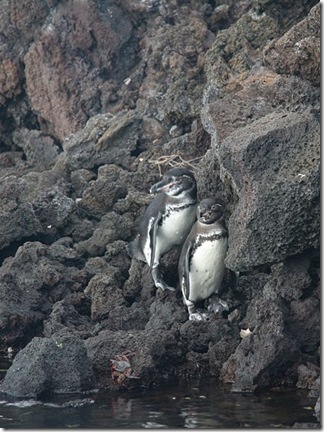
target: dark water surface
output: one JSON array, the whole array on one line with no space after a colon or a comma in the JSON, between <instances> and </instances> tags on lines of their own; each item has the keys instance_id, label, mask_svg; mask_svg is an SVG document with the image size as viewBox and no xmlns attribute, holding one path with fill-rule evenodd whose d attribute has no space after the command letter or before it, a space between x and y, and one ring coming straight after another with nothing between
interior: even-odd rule
<instances>
[{"instance_id":1,"label":"dark water surface","mask_svg":"<svg viewBox=\"0 0 324 432\"><path fill-rule=\"evenodd\" d=\"M92 393L82 397L68 396L57 396L48 402L43 402L32 400L15 401L0 397L0 428L13 429L47 429L51 428L78 429L114 429L125 428L129 429L182 428L209 428L213 429L232 428L288 428L297 423L313 423L319 424L313 414L313 410L316 400L307 396L308 391L292 390L285 390L266 392L261 395L251 395L231 393L228 388L221 388L215 379L204 380L187 382L175 385L170 385L150 390L133 390L126 393Z\"/></svg>"},{"instance_id":2,"label":"dark water surface","mask_svg":"<svg viewBox=\"0 0 324 432\"><path fill-rule=\"evenodd\" d=\"M261 396L234 394L219 388L216 381L212 379L204 382L178 385L160 389L131 392L124 394L93 394L83 398L57 397L50 402L42 403L38 401L28 400L12 402L4 399L0 400L0 427L14 429L79 428L100 429L139 428L143 429L168 428L284 428L290 427L297 422L316 422L312 409L316 400L307 398L307 392L291 390L265 393Z\"/></svg>"}]
</instances>

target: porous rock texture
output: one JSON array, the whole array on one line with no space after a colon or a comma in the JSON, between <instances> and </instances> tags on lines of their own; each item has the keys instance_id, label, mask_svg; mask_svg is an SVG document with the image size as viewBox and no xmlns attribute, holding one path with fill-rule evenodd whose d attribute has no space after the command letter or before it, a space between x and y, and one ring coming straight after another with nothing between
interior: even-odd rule
<instances>
[{"instance_id":1,"label":"porous rock texture","mask_svg":"<svg viewBox=\"0 0 324 432\"><path fill-rule=\"evenodd\" d=\"M320 199L320 4L312 0L285 1L259 0L210 2L170 0L40 1L6 0L1 16L0 89L1 120L0 163L0 349L19 351L0 388L10 395L42 397L50 393L154 385L178 377L218 376L221 383L231 383L233 391L252 392L268 387L289 385L308 388L315 399L319 395L320 289L319 255ZM228 271L223 295L231 309L205 322L190 322L182 301L177 274L178 247L162 258L166 281L177 288L176 293L156 291L147 265L127 255L127 245L136 235L137 226L150 199L149 188L169 167L182 165L193 169L197 178L199 199L215 195L225 199L229 241L226 263ZM112 361L129 354L129 368L112 376ZM76 379L59 383L60 369ZM28 372L21 366L29 362Z\"/></svg>"}]
</instances>

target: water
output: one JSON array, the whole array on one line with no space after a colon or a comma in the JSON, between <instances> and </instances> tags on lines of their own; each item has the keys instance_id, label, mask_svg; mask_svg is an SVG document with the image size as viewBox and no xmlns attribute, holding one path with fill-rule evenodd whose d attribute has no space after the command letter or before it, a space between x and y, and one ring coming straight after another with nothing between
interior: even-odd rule
<instances>
[{"instance_id":1,"label":"water","mask_svg":"<svg viewBox=\"0 0 324 432\"><path fill-rule=\"evenodd\" d=\"M215 379L186 382L175 385L170 385L150 390L133 390L126 393L92 393L83 397L57 396L48 402L43 402L31 400L17 401L11 401L0 397L0 427L11 429L56 429L65 428L108 429L137 428L144 429L167 428L209 428L213 429L226 428L287 428L297 423L316 423L320 427L313 413L313 407L316 400L307 396L308 391L292 390L269 391L257 396L231 393L228 388L220 387Z\"/></svg>"}]
</instances>

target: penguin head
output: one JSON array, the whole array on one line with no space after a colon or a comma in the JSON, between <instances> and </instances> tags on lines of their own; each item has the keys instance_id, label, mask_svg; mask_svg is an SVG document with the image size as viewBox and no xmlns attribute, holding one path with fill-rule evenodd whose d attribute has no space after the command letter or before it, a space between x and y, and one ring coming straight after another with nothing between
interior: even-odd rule
<instances>
[{"instance_id":1,"label":"penguin head","mask_svg":"<svg viewBox=\"0 0 324 432\"><path fill-rule=\"evenodd\" d=\"M201 223L206 224L211 224L219 220L223 217L224 213L224 208L223 203L221 200L213 198L208 198L201 201L197 207L196 214L197 212L197 218Z\"/></svg>"},{"instance_id":2,"label":"penguin head","mask_svg":"<svg viewBox=\"0 0 324 432\"><path fill-rule=\"evenodd\" d=\"M163 192L169 196L180 197L189 193L190 193L192 197L196 198L197 191L195 178L192 172L187 169L183 168L174 168L164 173L162 180L152 186L149 193L156 193Z\"/></svg>"}]
</instances>

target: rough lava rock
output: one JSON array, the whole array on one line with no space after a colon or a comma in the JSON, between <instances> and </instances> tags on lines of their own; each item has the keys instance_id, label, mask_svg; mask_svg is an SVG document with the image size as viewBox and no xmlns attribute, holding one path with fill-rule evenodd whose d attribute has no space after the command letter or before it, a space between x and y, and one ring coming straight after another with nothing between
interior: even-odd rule
<instances>
[{"instance_id":1,"label":"rough lava rock","mask_svg":"<svg viewBox=\"0 0 324 432\"><path fill-rule=\"evenodd\" d=\"M94 385L94 377L92 367L88 357L84 342L73 335L68 337L48 338L42 338L36 337L22 350L17 355L0 388L1 391L11 396L15 396L29 398L38 398L47 397L52 394L77 393L88 390L93 389Z\"/></svg>"},{"instance_id":2,"label":"rough lava rock","mask_svg":"<svg viewBox=\"0 0 324 432\"><path fill-rule=\"evenodd\" d=\"M270 114L248 126L230 134L220 145L219 153L221 161L220 173L221 178L230 177L232 184L240 196L240 200L229 220L229 248L225 264L233 270L240 271L247 270L262 264L281 261L290 256L301 253L309 249L319 248L318 225L320 214L320 181L319 122L311 113L304 113L294 113ZM293 147L288 143L294 143Z\"/></svg>"},{"instance_id":3,"label":"rough lava rock","mask_svg":"<svg viewBox=\"0 0 324 432\"><path fill-rule=\"evenodd\" d=\"M320 6L315 0L285 1L260 0L209 2L172 0L166 1L87 1L7 1L1 15L0 90L0 310L1 350L20 349L0 388L14 396L39 398L54 392L80 391L95 388L113 389L155 385L181 377L218 377L220 381L232 383L232 391L251 392L274 386L296 386L308 389L319 404L320 326L320 94L319 78ZM151 201L150 186L174 165L191 167L197 178L199 200L214 195L224 198L229 235L228 272L222 295L230 310L205 322L189 322L178 283L177 266L180 248L175 248L160 260L166 281L178 289L173 293L155 289L148 265L128 256L126 245L133 240L147 204ZM114 378L111 360L128 354L133 377L120 382Z\"/></svg>"},{"instance_id":4,"label":"rough lava rock","mask_svg":"<svg viewBox=\"0 0 324 432\"><path fill-rule=\"evenodd\" d=\"M74 250L59 243L47 246L39 242L27 242L18 249L14 257L8 257L1 266L0 273L1 288L0 293L0 323L1 349L28 343L33 337L42 333L42 322L50 313L54 304L72 292L81 291L87 284L87 273L77 267L81 263Z\"/></svg>"},{"instance_id":5,"label":"rough lava rock","mask_svg":"<svg viewBox=\"0 0 324 432\"><path fill-rule=\"evenodd\" d=\"M75 4L69 1L58 4L49 16L46 23L24 57L26 81L26 87L33 109L38 113L39 121L43 122L49 133L62 140L69 134L77 131L92 116L104 109L116 88L126 76L128 69L134 65L136 52L136 39L133 35L133 28L129 16L113 1L100 2L96 1ZM75 110L78 105L81 109Z\"/></svg>"}]
</instances>

